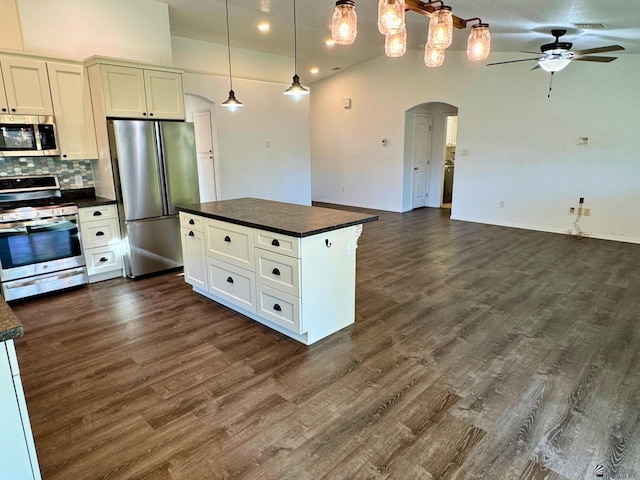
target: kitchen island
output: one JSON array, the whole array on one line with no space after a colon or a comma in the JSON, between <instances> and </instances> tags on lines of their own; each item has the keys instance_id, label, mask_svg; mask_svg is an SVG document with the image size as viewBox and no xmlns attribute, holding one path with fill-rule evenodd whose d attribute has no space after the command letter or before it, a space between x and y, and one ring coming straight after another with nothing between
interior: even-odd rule
<instances>
[{"instance_id":1,"label":"kitchen island","mask_svg":"<svg viewBox=\"0 0 640 480\"><path fill-rule=\"evenodd\" d=\"M22 336L24 331L21 323L4 300L0 297L0 412L2 412L2 434L0 434L0 478L14 479L37 480L41 478L29 419L13 339Z\"/></svg>"},{"instance_id":2,"label":"kitchen island","mask_svg":"<svg viewBox=\"0 0 640 480\"><path fill-rule=\"evenodd\" d=\"M194 291L294 339L309 345L355 322L355 282L357 242L364 224L379 219L374 215L249 198L179 206L185 280L192 285Z\"/></svg>"}]
</instances>

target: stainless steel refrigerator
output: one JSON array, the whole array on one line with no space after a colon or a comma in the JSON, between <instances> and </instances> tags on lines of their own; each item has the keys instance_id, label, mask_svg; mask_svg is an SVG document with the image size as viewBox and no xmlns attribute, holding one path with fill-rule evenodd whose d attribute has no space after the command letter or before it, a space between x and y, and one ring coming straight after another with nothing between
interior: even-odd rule
<instances>
[{"instance_id":1,"label":"stainless steel refrigerator","mask_svg":"<svg viewBox=\"0 0 640 480\"><path fill-rule=\"evenodd\" d=\"M199 203L197 164L193 124L184 122L158 122L142 120L109 120L108 128L119 216L122 233L126 276L131 278L183 266L178 214L175 205Z\"/></svg>"}]
</instances>

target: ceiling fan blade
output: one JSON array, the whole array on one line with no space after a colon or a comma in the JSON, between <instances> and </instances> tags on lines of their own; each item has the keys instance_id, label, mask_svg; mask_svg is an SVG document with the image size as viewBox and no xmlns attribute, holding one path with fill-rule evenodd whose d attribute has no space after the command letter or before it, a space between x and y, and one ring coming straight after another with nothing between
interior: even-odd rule
<instances>
[{"instance_id":1,"label":"ceiling fan blade","mask_svg":"<svg viewBox=\"0 0 640 480\"><path fill-rule=\"evenodd\" d=\"M542 68L538 65L537 65L532 68L530 69L533 70Z\"/></svg>"},{"instance_id":2,"label":"ceiling fan blade","mask_svg":"<svg viewBox=\"0 0 640 480\"><path fill-rule=\"evenodd\" d=\"M572 60L582 61L599 62L604 63L608 63L616 59L617 57L592 56L591 56L575 56Z\"/></svg>"},{"instance_id":3,"label":"ceiling fan blade","mask_svg":"<svg viewBox=\"0 0 640 480\"><path fill-rule=\"evenodd\" d=\"M617 45L609 45L611 46L606 46L583 50L579 50L572 52L576 55L582 55L596 53L600 53L616 51L625 50L623 46Z\"/></svg>"},{"instance_id":4,"label":"ceiling fan blade","mask_svg":"<svg viewBox=\"0 0 640 480\"><path fill-rule=\"evenodd\" d=\"M531 54L542 55L542 53L541 52L527 51L520 51L520 53L526 53Z\"/></svg>"},{"instance_id":5,"label":"ceiling fan blade","mask_svg":"<svg viewBox=\"0 0 640 480\"><path fill-rule=\"evenodd\" d=\"M539 57L535 57L537 58L531 58L516 60L500 62L493 63L487 64L485 65L488 66L498 65L505 64L514 63L527 61L538 60Z\"/></svg>"}]
</instances>

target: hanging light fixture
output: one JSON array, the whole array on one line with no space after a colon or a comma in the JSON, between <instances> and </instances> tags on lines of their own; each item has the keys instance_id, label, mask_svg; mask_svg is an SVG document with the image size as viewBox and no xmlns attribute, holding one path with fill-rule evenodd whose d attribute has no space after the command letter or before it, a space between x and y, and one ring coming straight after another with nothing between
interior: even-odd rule
<instances>
[{"instance_id":1,"label":"hanging light fixture","mask_svg":"<svg viewBox=\"0 0 640 480\"><path fill-rule=\"evenodd\" d=\"M229 111L235 112L239 108L243 106L241 102L235 98L235 94L233 90L232 82L231 61L230 41L229 24L228 1L229 0L225 0L226 16L227 41L228 45L228 53L229 73L230 87L229 96L227 100L220 105L231 110Z\"/></svg>"},{"instance_id":2,"label":"hanging light fixture","mask_svg":"<svg viewBox=\"0 0 640 480\"><path fill-rule=\"evenodd\" d=\"M298 99L302 96L309 94L309 90L301 85L297 73L297 34L296 11L296 0L293 0L293 8L294 30L294 73L292 85L286 90L283 93L288 96L292 96L297 99Z\"/></svg>"},{"instance_id":3,"label":"hanging light fixture","mask_svg":"<svg viewBox=\"0 0 640 480\"><path fill-rule=\"evenodd\" d=\"M481 61L486 59L490 53L491 43L491 37L488 24L482 22L480 18L472 18L474 19L465 20L465 24L470 21L476 20L480 23L472 26L468 39L467 48L467 56L470 61Z\"/></svg>"},{"instance_id":4,"label":"hanging light fixture","mask_svg":"<svg viewBox=\"0 0 640 480\"><path fill-rule=\"evenodd\" d=\"M357 34L357 15L355 9L355 0L337 0L331 22L331 35L336 44L341 45L349 45L353 43Z\"/></svg>"},{"instance_id":5,"label":"hanging light fixture","mask_svg":"<svg viewBox=\"0 0 640 480\"><path fill-rule=\"evenodd\" d=\"M405 27L397 33L389 33L385 35L385 52L386 56L391 57L399 57L403 56L406 52L407 40L407 33Z\"/></svg>"},{"instance_id":6,"label":"hanging light fixture","mask_svg":"<svg viewBox=\"0 0 640 480\"><path fill-rule=\"evenodd\" d=\"M380 33L385 35L398 33L405 28L405 4L404 0L379 0L378 11L378 28Z\"/></svg>"},{"instance_id":7,"label":"hanging light fixture","mask_svg":"<svg viewBox=\"0 0 640 480\"><path fill-rule=\"evenodd\" d=\"M443 5L434 8L430 21L428 35L428 43L435 47L443 50L449 47L452 43L453 25L453 19L451 7Z\"/></svg>"},{"instance_id":8,"label":"hanging light fixture","mask_svg":"<svg viewBox=\"0 0 640 480\"><path fill-rule=\"evenodd\" d=\"M428 43L425 47L424 62L427 67L438 67L442 65L444 61L445 57L445 51L442 49L433 46Z\"/></svg>"}]
</instances>

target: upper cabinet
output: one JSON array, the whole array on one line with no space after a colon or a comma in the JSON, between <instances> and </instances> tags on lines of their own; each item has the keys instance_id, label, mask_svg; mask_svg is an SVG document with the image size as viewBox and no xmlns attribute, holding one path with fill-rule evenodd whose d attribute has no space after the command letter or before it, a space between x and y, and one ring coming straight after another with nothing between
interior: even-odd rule
<instances>
[{"instance_id":1,"label":"upper cabinet","mask_svg":"<svg viewBox=\"0 0 640 480\"><path fill-rule=\"evenodd\" d=\"M111 63L100 63L100 60L90 59L88 63L92 95L94 89L98 92L97 96L101 96L105 116L109 117L149 119L171 119L184 120L185 116L184 107L184 97L182 83L182 73L175 71L126 65L118 65ZM98 99L94 93L94 103Z\"/></svg>"},{"instance_id":2,"label":"upper cabinet","mask_svg":"<svg viewBox=\"0 0 640 480\"><path fill-rule=\"evenodd\" d=\"M83 65L52 62L47 62L47 66L54 112L56 120L61 158L74 159L82 159L97 158L97 150L89 87L86 71Z\"/></svg>"},{"instance_id":3,"label":"upper cabinet","mask_svg":"<svg viewBox=\"0 0 640 480\"><path fill-rule=\"evenodd\" d=\"M457 134L458 116L452 115L446 116L446 146L455 146L457 139Z\"/></svg>"},{"instance_id":4,"label":"upper cabinet","mask_svg":"<svg viewBox=\"0 0 640 480\"><path fill-rule=\"evenodd\" d=\"M0 69L2 73L3 87L0 97L0 111L4 114L29 115L54 115L47 73L46 61L8 56L0 56Z\"/></svg>"}]
</instances>

